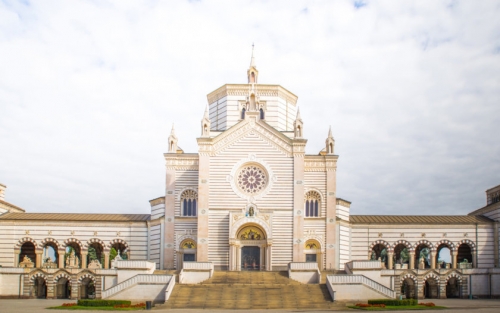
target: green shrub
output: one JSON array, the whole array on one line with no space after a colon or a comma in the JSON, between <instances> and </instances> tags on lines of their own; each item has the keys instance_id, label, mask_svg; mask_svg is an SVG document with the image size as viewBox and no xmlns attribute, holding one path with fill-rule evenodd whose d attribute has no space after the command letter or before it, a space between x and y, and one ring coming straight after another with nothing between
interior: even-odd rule
<instances>
[{"instance_id":1,"label":"green shrub","mask_svg":"<svg viewBox=\"0 0 500 313\"><path fill-rule=\"evenodd\" d=\"M84 300L78 300L78 306L82 306L101 307L112 307L116 305L130 305L132 301L124 300L98 300L92 299L90 300L86 299Z\"/></svg>"},{"instance_id":2,"label":"green shrub","mask_svg":"<svg viewBox=\"0 0 500 313\"><path fill-rule=\"evenodd\" d=\"M392 299L374 299L372 300L368 300L369 305L370 304L384 304L390 306L416 306L418 303L416 299L406 299L402 300Z\"/></svg>"}]
</instances>

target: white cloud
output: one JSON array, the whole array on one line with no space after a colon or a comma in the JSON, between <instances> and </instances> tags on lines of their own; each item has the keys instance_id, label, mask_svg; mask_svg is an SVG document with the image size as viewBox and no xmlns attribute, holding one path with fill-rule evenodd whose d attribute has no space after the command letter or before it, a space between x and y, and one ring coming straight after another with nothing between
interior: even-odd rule
<instances>
[{"instance_id":1,"label":"white cloud","mask_svg":"<svg viewBox=\"0 0 500 313\"><path fill-rule=\"evenodd\" d=\"M484 190L498 184L500 147L496 141L500 123L500 34L499 7L495 1L419 1L414 3L387 1L365 1L366 5L356 9L355 1L300 2L296 1L268 2L124 2L45 1L28 3L4 2L0 5L0 161L0 182L8 185L7 200L31 211L148 213L148 200L164 194L164 153L171 124L175 122L180 145L186 152L197 152L196 139L208 93L226 83L243 83L249 62L251 42L255 42L260 82L280 84L298 95L308 143L308 153L316 153L322 148L330 123L336 140L336 151L340 156L338 174L338 196L353 201L352 213L421 214L462 214L484 205Z\"/></svg>"}]
</instances>

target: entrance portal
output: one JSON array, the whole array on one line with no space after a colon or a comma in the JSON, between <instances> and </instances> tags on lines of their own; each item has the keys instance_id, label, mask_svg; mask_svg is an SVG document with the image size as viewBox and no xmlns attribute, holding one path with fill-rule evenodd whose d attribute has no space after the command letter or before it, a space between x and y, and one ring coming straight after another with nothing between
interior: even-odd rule
<instances>
[{"instance_id":1,"label":"entrance portal","mask_svg":"<svg viewBox=\"0 0 500 313\"><path fill-rule=\"evenodd\" d=\"M244 270L260 270L260 248L256 246L246 246L241 248L241 269Z\"/></svg>"}]
</instances>

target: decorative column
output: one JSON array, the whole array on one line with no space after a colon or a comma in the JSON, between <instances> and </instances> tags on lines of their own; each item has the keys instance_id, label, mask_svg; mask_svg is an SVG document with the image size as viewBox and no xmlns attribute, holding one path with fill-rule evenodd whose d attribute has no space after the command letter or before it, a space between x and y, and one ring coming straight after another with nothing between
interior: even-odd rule
<instances>
[{"instance_id":1,"label":"decorative column","mask_svg":"<svg viewBox=\"0 0 500 313\"><path fill-rule=\"evenodd\" d=\"M43 251L35 251L36 255L36 260L35 265L36 263L35 267L37 268L41 268L42 262L42 257Z\"/></svg>"},{"instance_id":2,"label":"decorative column","mask_svg":"<svg viewBox=\"0 0 500 313\"><path fill-rule=\"evenodd\" d=\"M71 287L71 293L70 298L71 300L75 300L79 298L79 287L80 287L76 279L75 278L77 277L72 277L70 281Z\"/></svg>"},{"instance_id":3,"label":"decorative column","mask_svg":"<svg viewBox=\"0 0 500 313\"><path fill-rule=\"evenodd\" d=\"M389 252L387 253L388 261L388 269L393 269L393 254L395 253L391 252Z\"/></svg>"},{"instance_id":4,"label":"decorative column","mask_svg":"<svg viewBox=\"0 0 500 313\"><path fill-rule=\"evenodd\" d=\"M430 250L429 252L429 256L431 261L430 267L431 265L431 269L435 269L436 267L436 255L437 251L434 251Z\"/></svg>"},{"instance_id":5,"label":"decorative column","mask_svg":"<svg viewBox=\"0 0 500 313\"><path fill-rule=\"evenodd\" d=\"M293 262L304 262L305 260L304 248L305 244L304 239L304 214L305 216L304 207L304 166L305 146L306 140L302 139L295 139L292 146L293 152L293 164L294 168L293 173L294 184L293 209L293 254L292 258Z\"/></svg>"},{"instance_id":6,"label":"decorative column","mask_svg":"<svg viewBox=\"0 0 500 313\"><path fill-rule=\"evenodd\" d=\"M452 251L452 268L455 269L457 268L457 263L458 251Z\"/></svg>"},{"instance_id":7,"label":"decorative column","mask_svg":"<svg viewBox=\"0 0 500 313\"><path fill-rule=\"evenodd\" d=\"M109 263L110 253L109 251L105 251L104 254L104 269L109 269Z\"/></svg>"},{"instance_id":8,"label":"decorative column","mask_svg":"<svg viewBox=\"0 0 500 313\"><path fill-rule=\"evenodd\" d=\"M409 269L415 269L415 252L409 252L409 259L410 263L409 265Z\"/></svg>"},{"instance_id":9,"label":"decorative column","mask_svg":"<svg viewBox=\"0 0 500 313\"><path fill-rule=\"evenodd\" d=\"M19 267L19 266L20 250L14 250L14 267Z\"/></svg>"},{"instance_id":10,"label":"decorative column","mask_svg":"<svg viewBox=\"0 0 500 313\"><path fill-rule=\"evenodd\" d=\"M199 161L198 172L199 176L198 187L198 201L197 234L197 261L202 262L208 262L208 237L209 203L209 189L210 167L210 159L209 152L211 145L211 138L198 138L199 150Z\"/></svg>"},{"instance_id":11,"label":"decorative column","mask_svg":"<svg viewBox=\"0 0 500 313\"><path fill-rule=\"evenodd\" d=\"M88 252L81 252L81 268L83 269L87 268L87 258Z\"/></svg>"},{"instance_id":12,"label":"decorative column","mask_svg":"<svg viewBox=\"0 0 500 313\"><path fill-rule=\"evenodd\" d=\"M477 268L476 255L476 250L475 250L473 251L472 252L472 266L473 268Z\"/></svg>"},{"instance_id":13,"label":"decorative column","mask_svg":"<svg viewBox=\"0 0 500 313\"><path fill-rule=\"evenodd\" d=\"M241 246L237 245L235 245L236 253L236 269L237 271L241 271Z\"/></svg>"},{"instance_id":14,"label":"decorative column","mask_svg":"<svg viewBox=\"0 0 500 313\"><path fill-rule=\"evenodd\" d=\"M266 256L267 257L266 264L266 270L268 271L272 271L272 245L268 243L267 247Z\"/></svg>"},{"instance_id":15,"label":"decorative column","mask_svg":"<svg viewBox=\"0 0 500 313\"><path fill-rule=\"evenodd\" d=\"M261 244L259 248L260 250L259 270L262 270L263 268L263 266L265 261L264 257L265 251L265 245Z\"/></svg>"},{"instance_id":16,"label":"decorative column","mask_svg":"<svg viewBox=\"0 0 500 313\"><path fill-rule=\"evenodd\" d=\"M64 260L65 255L65 251L58 251L58 266L59 268L63 268L65 267Z\"/></svg>"}]
</instances>

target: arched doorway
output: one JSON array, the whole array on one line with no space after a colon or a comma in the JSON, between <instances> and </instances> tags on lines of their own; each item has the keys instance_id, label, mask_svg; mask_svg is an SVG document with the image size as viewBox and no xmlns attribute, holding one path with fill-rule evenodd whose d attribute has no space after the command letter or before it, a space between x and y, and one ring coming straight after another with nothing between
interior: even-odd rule
<instances>
[{"instance_id":1,"label":"arched doorway","mask_svg":"<svg viewBox=\"0 0 500 313\"><path fill-rule=\"evenodd\" d=\"M178 260L178 268L182 270L184 262L195 262L196 260L196 244L195 240L191 238L183 239L179 246L179 249L177 254Z\"/></svg>"},{"instance_id":2,"label":"arched doorway","mask_svg":"<svg viewBox=\"0 0 500 313\"><path fill-rule=\"evenodd\" d=\"M449 298L461 298L461 290L459 280L457 277L452 277L448 279L446 286L446 297Z\"/></svg>"},{"instance_id":3,"label":"arched doorway","mask_svg":"<svg viewBox=\"0 0 500 313\"><path fill-rule=\"evenodd\" d=\"M266 270L271 270L270 263L271 265L271 246L265 230L259 225L255 223L246 223L239 227L234 234L235 238L230 238L229 266L229 270L245 270L249 271Z\"/></svg>"},{"instance_id":4,"label":"arched doorway","mask_svg":"<svg viewBox=\"0 0 500 313\"><path fill-rule=\"evenodd\" d=\"M401 288L401 295L404 295L406 299L416 299L417 297L417 291L415 281L414 279L407 277L402 281Z\"/></svg>"},{"instance_id":5,"label":"arched doorway","mask_svg":"<svg viewBox=\"0 0 500 313\"><path fill-rule=\"evenodd\" d=\"M425 280L424 291L424 297L428 299L434 299L439 298L439 286L438 282L435 278L431 277L430 277Z\"/></svg>"},{"instance_id":6,"label":"arched doorway","mask_svg":"<svg viewBox=\"0 0 500 313\"><path fill-rule=\"evenodd\" d=\"M263 265L263 253L261 253L262 248L261 243L265 238L265 234L263 230L259 227L254 225L249 225L240 229L237 236L242 244L241 251L241 256L240 263L241 270L261 270L261 265Z\"/></svg>"},{"instance_id":7,"label":"arched doorway","mask_svg":"<svg viewBox=\"0 0 500 313\"><path fill-rule=\"evenodd\" d=\"M36 264L36 260L35 245L31 242L27 241L22 244L20 251L19 258L18 263L19 261L20 266L22 266L21 263L25 264L27 260L26 258L28 258L34 264ZM22 262L25 261L24 263Z\"/></svg>"},{"instance_id":8,"label":"arched doorway","mask_svg":"<svg viewBox=\"0 0 500 313\"><path fill-rule=\"evenodd\" d=\"M314 262L318 263L318 268L320 269L324 268L321 266L323 262L322 261L321 245L320 244L317 240L313 239L306 240L304 254L305 252L305 261L308 262Z\"/></svg>"},{"instance_id":9,"label":"arched doorway","mask_svg":"<svg viewBox=\"0 0 500 313\"><path fill-rule=\"evenodd\" d=\"M80 287L80 299L94 299L95 297L95 293L96 289L95 287L95 283L90 277L86 277L81 280Z\"/></svg>"},{"instance_id":10,"label":"arched doorway","mask_svg":"<svg viewBox=\"0 0 500 313\"><path fill-rule=\"evenodd\" d=\"M46 299L47 295L47 286L45 278L40 276L35 278L34 277L33 292L33 296L38 299Z\"/></svg>"},{"instance_id":11,"label":"arched doorway","mask_svg":"<svg viewBox=\"0 0 500 313\"><path fill-rule=\"evenodd\" d=\"M57 280L56 287L56 298L59 299L69 299L71 295L71 286L70 281L67 277L62 277Z\"/></svg>"},{"instance_id":12,"label":"arched doorway","mask_svg":"<svg viewBox=\"0 0 500 313\"><path fill-rule=\"evenodd\" d=\"M382 262L385 266L385 268L388 268L388 250L386 245L380 243L375 245L372 248L371 256L370 260L378 260Z\"/></svg>"}]
</instances>

